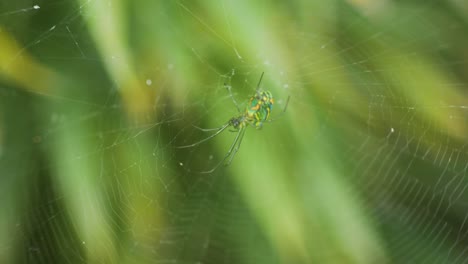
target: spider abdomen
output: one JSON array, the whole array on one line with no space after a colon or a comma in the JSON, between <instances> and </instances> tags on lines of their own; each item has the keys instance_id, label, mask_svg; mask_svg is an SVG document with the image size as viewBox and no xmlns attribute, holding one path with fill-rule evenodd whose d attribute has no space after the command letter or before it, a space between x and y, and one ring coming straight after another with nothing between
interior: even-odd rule
<instances>
[{"instance_id":1,"label":"spider abdomen","mask_svg":"<svg viewBox=\"0 0 468 264\"><path fill-rule=\"evenodd\" d=\"M263 123L269 118L274 102L273 96L272 96L271 92L267 91L260 91L250 98L248 106L246 110L246 115L252 125L256 127L261 127Z\"/></svg>"}]
</instances>

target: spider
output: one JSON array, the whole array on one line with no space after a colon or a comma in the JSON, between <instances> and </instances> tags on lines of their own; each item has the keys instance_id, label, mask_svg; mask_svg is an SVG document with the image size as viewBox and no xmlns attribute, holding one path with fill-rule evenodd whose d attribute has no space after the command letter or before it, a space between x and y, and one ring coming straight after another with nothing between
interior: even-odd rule
<instances>
[{"instance_id":1,"label":"spider","mask_svg":"<svg viewBox=\"0 0 468 264\"><path fill-rule=\"evenodd\" d=\"M194 126L196 128L204 132L211 131L216 131L215 133L208 137L199 141L189 145L179 146L176 148L188 148L197 146L215 137L231 126L233 132L237 132L237 134L227 153L221 162L212 169L208 171L200 172L203 173L210 173L216 170L223 162L225 166L230 165L234 157L238 151L245 133L245 129L249 126L253 126L258 129L261 129L264 123L273 121L280 116L279 115L274 119L269 119L269 117L273 107L274 99L271 92L262 90L261 91L260 86L264 73L262 73L256 89L255 94L250 97L249 102L244 111L241 111L233 96L229 86L227 87L229 94L239 113L239 115L231 118L227 123L217 128L205 129ZM290 96L288 96L285 106L281 114L285 113L289 102Z\"/></svg>"}]
</instances>

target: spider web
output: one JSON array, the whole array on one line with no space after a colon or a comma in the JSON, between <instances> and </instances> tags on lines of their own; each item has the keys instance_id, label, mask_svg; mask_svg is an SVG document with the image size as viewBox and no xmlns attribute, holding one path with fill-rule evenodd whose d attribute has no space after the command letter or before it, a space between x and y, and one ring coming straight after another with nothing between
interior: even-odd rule
<instances>
[{"instance_id":1,"label":"spider web","mask_svg":"<svg viewBox=\"0 0 468 264\"><path fill-rule=\"evenodd\" d=\"M466 263L468 258L466 189L468 161L466 147L467 112L465 75L468 7L461 1L332 1L326 4L301 2L279 3L222 0L215 4L187 1L144 1L140 3L90 0L26 1L0 2L1 64L0 162L1 166L0 263L434 263ZM196 128L218 128L237 115L236 102L242 111L252 94L263 71L265 75L260 88L271 91L276 99L271 121L258 130L249 127L232 164L204 175L198 172L216 168L228 151L236 134L228 131L200 145L184 149L176 148L202 140L212 134ZM125 100L125 77L145 95L135 104ZM292 96L286 114L279 116L288 96Z\"/></svg>"}]
</instances>

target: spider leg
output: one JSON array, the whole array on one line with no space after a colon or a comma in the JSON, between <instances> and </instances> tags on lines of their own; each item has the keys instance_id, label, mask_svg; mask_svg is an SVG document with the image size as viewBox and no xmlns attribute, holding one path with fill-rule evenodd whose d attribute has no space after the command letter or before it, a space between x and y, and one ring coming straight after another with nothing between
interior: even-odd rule
<instances>
[{"instance_id":1,"label":"spider leg","mask_svg":"<svg viewBox=\"0 0 468 264\"><path fill-rule=\"evenodd\" d=\"M238 104L233 95L231 90L232 86L225 83L224 85L227 90L228 90L229 94L230 97L239 113L241 112L240 109L239 105Z\"/></svg>"},{"instance_id":2,"label":"spider leg","mask_svg":"<svg viewBox=\"0 0 468 264\"><path fill-rule=\"evenodd\" d=\"M227 128L230 126L229 122L227 123L218 129L218 131L212 135L206 138L192 144L188 145L180 146L176 146L176 148L187 148L194 147L201 144L201 143L205 142L218 135L222 132Z\"/></svg>"},{"instance_id":3,"label":"spider leg","mask_svg":"<svg viewBox=\"0 0 468 264\"><path fill-rule=\"evenodd\" d=\"M283 113L286 112L289 102L290 98L290 95L289 95L286 102L285 107L283 110Z\"/></svg>"},{"instance_id":4,"label":"spider leg","mask_svg":"<svg viewBox=\"0 0 468 264\"><path fill-rule=\"evenodd\" d=\"M230 157L227 163L223 164L226 166L230 165L234 157L238 151L242 142L245 133L245 129L246 128L242 129L240 133L241 133L240 137L237 144L232 146L229 152L233 152L228 154L230 154ZM234 147L233 151L232 148L232 147Z\"/></svg>"},{"instance_id":5,"label":"spider leg","mask_svg":"<svg viewBox=\"0 0 468 264\"><path fill-rule=\"evenodd\" d=\"M222 128L223 127L213 128L208 128L208 129L197 127L199 126L192 125L193 127L201 131L206 132L212 131L216 131Z\"/></svg>"},{"instance_id":6,"label":"spider leg","mask_svg":"<svg viewBox=\"0 0 468 264\"><path fill-rule=\"evenodd\" d=\"M235 138L229 150L222 160L221 162L220 162L213 168L211 170L205 171L199 172L203 174L208 174L213 172L223 164L226 160L228 158L232 155L231 154L235 148L240 139L242 138L245 131L245 128L241 128L243 129L239 129L238 133ZM237 150L235 151L236 153L237 151ZM238 147L236 148L238 149ZM231 159L232 161L232 158Z\"/></svg>"},{"instance_id":7,"label":"spider leg","mask_svg":"<svg viewBox=\"0 0 468 264\"><path fill-rule=\"evenodd\" d=\"M262 80L264 73L263 71L261 75L261 76L256 88L256 92L258 93L258 91L259 91Z\"/></svg>"}]
</instances>

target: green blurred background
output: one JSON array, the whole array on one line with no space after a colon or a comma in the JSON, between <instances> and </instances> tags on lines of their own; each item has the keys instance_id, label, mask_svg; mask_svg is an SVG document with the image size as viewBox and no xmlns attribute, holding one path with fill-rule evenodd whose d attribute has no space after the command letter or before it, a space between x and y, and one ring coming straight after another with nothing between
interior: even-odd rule
<instances>
[{"instance_id":1,"label":"green blurred background","mask_svg":"<svg viewBox=\"0 0 468 264\"><path fill-rule=\"evenodd\" d=\"M462 0L396 1L387 0L277 1L37 0L0 1L0 263L433 263L464 263L468 261L468 181L467 170L468 4ZM214 168L228 151L236 134L227 131L199 146L182 149L176 147L191 144L211 135L194 127L216 128L238 114L225 85L230 85L234 99L244 108L263 71L262 89L271 91L275 97L274 120L259 130L248 128L241 146L231 165L207 174L198 173ZM278 116L291 96L286 114Z\"/></svg>"}]
</instances>

